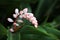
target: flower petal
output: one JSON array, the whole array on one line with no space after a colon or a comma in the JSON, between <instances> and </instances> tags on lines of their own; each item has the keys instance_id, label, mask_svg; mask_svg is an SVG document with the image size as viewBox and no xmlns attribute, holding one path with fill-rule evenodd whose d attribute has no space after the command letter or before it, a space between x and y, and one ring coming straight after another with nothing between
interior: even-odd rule
<instances>
[{"instance_id":1,"label":"flower petal","mask_svg":"<svg viewBox=\"0 0 60 40\"><path fill-rule=\"evenodd\" d=\"M22 10L24 11L22 12L27 13L28 12L28 8L26 8Z\"/></svg>"}]
</instances>

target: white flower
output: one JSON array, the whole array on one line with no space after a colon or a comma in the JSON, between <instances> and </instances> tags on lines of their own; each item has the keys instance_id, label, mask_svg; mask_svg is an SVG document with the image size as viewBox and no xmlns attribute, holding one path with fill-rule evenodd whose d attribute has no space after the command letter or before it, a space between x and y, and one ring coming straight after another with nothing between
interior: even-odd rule
<instances>
[{"instance_id":1,"label":"white flower","mask_svg":"<svg viewBox=\"0 0 60 40\"><path fill-rule=\"evenodd\" d=\"M28 12L28 8L26 8L22 10L24 11L22 12L27 13Z\"/></svg>"},{"instance_id":2,"label":"white flower","mask_svg":"<svg viewBox=\"0 0 60 40\"><path fill-rule=\"evenodd\" d=\"M12 24L18 26L20 25L16 23L15 23Z\"/></svg>"},{"instance_id":3,"label":"white flower","mask_svg":"<svg viewBox=\"0 0 60 40\"><path fill-rule=\"evenodd\" d=\"M10 32L14 32L13 28L10 28Z\"/></svg>"},{"instance_id":4,"label":"white flower","mask_svg":"<svg viewBox=\"0 0 60 40\"><path fill-rule=\"evenodd\" d=\"M28 8L26 8L22 10L19 12L19 11L16 7L15 12L15 14L13 14L13 17L16 18L15 21L14 21L10 18L6 19L10 22L15 22L13 24L13 26L21 26L17 23L21 22L19 23L23 23L23 20L19 20L18 18L23 18L30 21L35 27L36 29L38 27L38 23L36 19L33 14L34 13L28 13ZM13 28L11 28L10 31L13 32L14 32Z\"/></svg>"},{"instance_id":5,"label":"white flower","mask_svg":"<svg viewBox=\"0 0 60 40\"><path fill-rule=\"evenodd\" d=\"M6 19L10 22L12 22L14 21L10 18Z\"/></svg>"},{"instance_id":6,"label":"white flower","mask_svg":"<svg viewBox=\"0 0 60 40\"><path fill-rule=\"evenodd\" d=\"M18 22L23 23L23 21L21 20L17 20Z\"/></svg>"},{"instance_id":7,"label":"white flower","mask_svg":"<svg viewBox=\"0 0 60 40\"><path fill-rule=\"evenodd\" d=\"M34 16L33 13L28 13L30 17L33 17Z\"/></svg>"},{"instance_id":8,"label":"white flower","mask_svg":"<svg viewBox=\"0 0 60 40\"><path fill-rule=\"evenodd\" d=\"M37 20L35 19L31 20L37 22Z\"/></svg>"},{"instance_id":9,"label":"white flower","mask_svg":"<svg viewBox=\"0 0 60 40\"><path fill-rule=\"evenodd\" d=\"M19 15L14 14L13 13L13 17L15 18Z\"/></svg>"},{"instance_id":10,"label":"white flower","mask_svg":"<svg viewBox=\"0 0 60 40\"><path fill-rule=\"evenodd\" d=\"M19 11L16 7L15 12L18 16L19 15Z\"/></svg>"}]
</instances>

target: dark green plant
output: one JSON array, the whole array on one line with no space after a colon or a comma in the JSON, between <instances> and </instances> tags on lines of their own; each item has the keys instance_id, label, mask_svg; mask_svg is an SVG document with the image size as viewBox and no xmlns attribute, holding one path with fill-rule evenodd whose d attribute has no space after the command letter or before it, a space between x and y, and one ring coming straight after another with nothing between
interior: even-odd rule
<instances>
[{"instance_id":1,"label":"dark green plant","mask_svg":"<svg viewBox=\"0 0 60 40\"><path fill-rule=\"evenodd\" d=\"M2 1L2 0L0 1L0 4L2 4L2 5L4 4L4 5L8 5L8 7L6 8L6 14L3 13L0 15L1 18L3 14L5 17L3 18L1 22L3 25L0 24L0 40L5 40L3 38L5 38L7 36L7 40L60 40L60 30L57 29L58 26L60 26L60 15L58 17L56 16L56 18L52 22L49 23L49 22L47 22L52 13L54 15L53 12L55 8L58 1L60 0L6 0L6 1ZM31 23L25 20L25 25L17 31L13 33L8 30L10 29L10 26L8 27L8 29L5 28L5 27L3 26L5 21L3 21L3 19L4 19L10 15L12 15L13 10L15 9L16 7L19 8L21 10L25 8L28 8L29 10L28 12L33 12L34 15L35 15L35 17L37 18L38 22L40 23L40 21L43 19L45 20L41 24L39 24L38 28L36 28L30 24ZM31 4L33 4L34 8L32 8ZM35 4L37 4L36 6L34 6ZM42 16L42 14L44 15ZM36 8L34 9L34 8ZM35 10L33 11L33 10ZM7 25L7 24L6 24Z\"/></svg>"}]
</instances>

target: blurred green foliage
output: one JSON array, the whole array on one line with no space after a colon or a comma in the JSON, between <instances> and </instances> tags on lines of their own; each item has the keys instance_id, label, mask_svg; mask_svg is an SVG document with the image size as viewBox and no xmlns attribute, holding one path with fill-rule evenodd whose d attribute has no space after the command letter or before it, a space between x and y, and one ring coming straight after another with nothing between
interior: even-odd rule
<instances>
[{"instance_id":1,"label":"blurred green foliage","mask_svg":"<svg viewBox=\"0 0 60 40\"><path fill-rule=\"evenodd\" d=\"M60 40L60 30L56 29L59 28L60 29L59 27L60 26L60 11L59 11L59 7L60 6L59 3L60 3L60 0L0 0L0 22L1 24L0 24L0 40ZM15 8L19 8L21 10L25 8L28 8L29 10L28 12L33 12L34 15L35 15L36 18L37 18L39 25L38 28L34 28L34 26L31 25L28 21L24 20L26 25L23 26L21 29L14 33L12 33L9 30L10 27L8 28L9 25L11 26L11 23L8 22L7 19L8 17L11 17L13 18L12 15L14 13ZM51 22L48 22L50 20ZM53 17L53 20L52 17ZM30 24L28 25L28 24ZM5 25L3 26L3 25ZM5 27L7 27L5 28ZM57 10L58 10L58 11ZM56 13L56 14L55 14ZM52 20L52 21L51 20ZM8 29L7 28L8 28ZM7 37L6 37L7 36Z\"/></svg>"}]
</instances>

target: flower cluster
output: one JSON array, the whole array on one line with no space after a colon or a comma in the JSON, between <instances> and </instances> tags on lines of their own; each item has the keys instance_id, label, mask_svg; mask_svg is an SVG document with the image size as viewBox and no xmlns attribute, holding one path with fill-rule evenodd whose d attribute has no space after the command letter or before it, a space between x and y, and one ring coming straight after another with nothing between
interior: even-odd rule
<instances>
[{"instance_id":1,"label":"flower cluster","mask_svg":"<svg viewBox=\"0 0 60 40\"><path fill-rule=\"evenodd\" d=\"M20 13L18 9L15 9L15 14L13 14L13 16L16 19L13 21L11 18L6 19L10 22L13 22L13 24L15 28L16 26L19 26L19 24L17 22L23 23L23 20L20 20L20 19L19 20L17 18L23 18L30 21L37 29L38 23L35 17L34 16L33 13L28 13L28 8L26 8L20 11ZM15 31L12 28L10 29L13 32ZM16 21L18 21L16 22Z\"/></svg>"}]
</instances>

